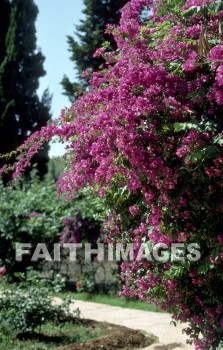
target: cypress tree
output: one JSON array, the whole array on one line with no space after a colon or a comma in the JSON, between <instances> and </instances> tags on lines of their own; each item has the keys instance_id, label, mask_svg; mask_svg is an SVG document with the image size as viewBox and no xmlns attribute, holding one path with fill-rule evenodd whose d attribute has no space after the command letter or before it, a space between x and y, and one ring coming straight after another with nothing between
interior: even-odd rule
<instances>
[{"instance_id":1,"label":"cypress tree","mask_svg":"<svg viewBox=\"0 0 223 350\"><path fill-rule=\"evenodd\" d=\"M23 143L29 134L41 128L50 118L50 105L51 99L47 90L43 95L42 99L38 98L37 91L39 84L39 78L45 75L43 67L44 57L36 44L36 36L35 23L38 13L38 9L33 0L14 0L10 1L2 0L0 2L1 23L0 44L2 49L0 59L0 153L3 154L10 152ZM48 145L46 144L41 152L34 160L38 165L38 169L41 177L47 171L48 153ZM3 14L4 9L7 9L6 14Z\"/></svg>"},{"instance_id":2,"label":"cypress tree","mask_svg":"<svg viewBox=\"0 0 223 350\"><path fill-rule=\"evenodd\" d=\"M64 76L62 82L61 82L64 89L64 95L68 96L72 103L76 98L87 86L87 81L83 79L80 81L82 72L88 68L93 71L97 70L104 61L101 57L92 57L94 53L105 41L109 42L111 47L115 50L116 46L115 41L111 35L105 33L107 24L118 24L120 19L121 9L129 0L84 0L84 8L83 13L86 17L80 21L80 24L76 26L75 37L69 36L67 37L69 48L71 55L70 59L74 62L74 66L77 71L77 82L71 82L67 76Z\"/></svg>"},{"instance_id":3,"label":"cypress tree","mask_svg":"<svg viewBox=\"0 0 223 350\"><path fill-rule=\"evenodd\" d=\"M3 60L5 55L5 44L7 32L9 24L10 8L10 4L9 0L0 0L0 10L1 8L0 15L0 64Z\"/></svg>"}]
</instances>

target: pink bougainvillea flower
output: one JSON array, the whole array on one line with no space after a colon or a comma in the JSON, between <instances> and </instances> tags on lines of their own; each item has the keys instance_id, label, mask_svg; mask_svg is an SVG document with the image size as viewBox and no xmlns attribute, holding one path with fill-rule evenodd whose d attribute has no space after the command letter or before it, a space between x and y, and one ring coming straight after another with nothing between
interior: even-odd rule
<instances>
[{"instance_id":1,"label":"pink bougainvillea flower","mask_svg":"<svg viewBox=\"0 0 223 350\"><path fill-rule=\"evenodd\" d=\"M6 273L6 269L3 265L3 267L0 267L0 276L2 276Z\"/></svg>"}]
</instances>

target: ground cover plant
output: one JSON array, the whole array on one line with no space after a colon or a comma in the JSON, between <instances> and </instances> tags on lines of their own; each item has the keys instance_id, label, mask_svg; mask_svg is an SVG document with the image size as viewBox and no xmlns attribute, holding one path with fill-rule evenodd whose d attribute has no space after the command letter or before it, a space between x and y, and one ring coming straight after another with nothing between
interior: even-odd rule
<instances>
[{"instance_id":1,"label":"ground cover plant","mask_svg":"<svg viewBox=\"0 0 223 350\"><path fill-rule=\"evenodd\" d=\"M170 261L156 263L145 258L140 261L122 263L123 295L134 296L150 301L154 301L163 309L171 312L174 319L189 323L185 330L197 349L216 349L223 339L223 305L222 292L223 284L222 263L223 255L222 214L223 128L222 110L223 100L223 36L222 31L223 1L197 0L132 0L124 7L119 27L108 26L108 30L113 33L118 48L116 52L106 52L106 47L100 48L94 55L104 55L107 63L99 72L85 72L91 83L89 90L68 109L63 110L59 119L41 131L33 134L18 151L18 161L15 165L14 178L23 172L42 143L56 134L63 141L68 141L67 154L67 170L59 181L59 192L65 191L70 198L80 189L88 186L103 199L107 216L105 224L108 233L107 241L133 243L137 255L141 242L148 242L151 247L157 243L197 243L200 247L201 257L199 261L182 261L177 264ZM7 164L1 171L7 171Z\"/></svg>"}]
</instances>

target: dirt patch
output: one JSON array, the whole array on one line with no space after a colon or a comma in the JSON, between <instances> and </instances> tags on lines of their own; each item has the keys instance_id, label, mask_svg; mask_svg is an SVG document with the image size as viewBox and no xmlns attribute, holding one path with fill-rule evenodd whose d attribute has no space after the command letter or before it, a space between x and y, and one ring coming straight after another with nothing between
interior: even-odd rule
<instances>
[{"instance_id":1,"label":"dirt patch","mask_svg":"<svg viewBox=\"0 0 223 350\"><path fill-rule=\"evenodd\" d=\"M140 331L131 329L121 326L89 320L81 320L78 322L81 322L89 327L89 331L95 327L102 327L106 329L106 335L101 337L92 339L84 343L76 343L64 346L57 347L53 350L116 350L131 350L146 347L150 345L158 342L158 338L151 334L146 334Z\"/></svg>"}]
</instances>

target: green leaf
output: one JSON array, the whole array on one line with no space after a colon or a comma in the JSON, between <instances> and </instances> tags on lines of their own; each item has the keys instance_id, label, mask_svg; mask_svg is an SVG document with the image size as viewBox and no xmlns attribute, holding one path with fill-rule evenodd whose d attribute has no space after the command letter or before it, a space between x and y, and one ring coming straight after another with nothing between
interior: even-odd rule
<instances>
[{"instance_id":1,"label":"green leaf","mask_svg":"<svg viewBox=\"0 0 223 350\"><path fill-rule=\"evenodd\" d=\"M197 8L197 6L193 6L188 9L184 11L182 12L184 13L182 13L184 17L189 17L195 14L196 13L197 13L198 6Z\"/></svg>"},{"instance_id":2,"label":"green leaf","mask_svg":"<svg viewBox=\"0 0 223 350\"><path fill-rule=\"evenodd\" d=\"M212 15L214 15L218 13L218 12L223 10L223 2L220 0L216 0L211 3L206 5L208 8L209 13Z\"/></svg>"},{"instance_id":3,"label":"green leaf","mask_svg":"<svg viewBox=\"0 0 223 350\"><path fill-rule=\"evenodd\" d=\"M223 145L223 136L219 136L219 137L214 138L214 144L217 144L221 146Z\"/></svg>"},{"instance_id":4,"label":"green leaf","mask_svg":"<svg viewBox=\"0 0 223 350\"><path fill-rule=\"evenodd\" d=\"M172 265L170 269L164 273L165 278L167 279L171 279L175 277L181 277L183 275L184 271L184 266L180 265Z\"/></svg>"},{"instance_id":5,"label":"green leaf","mask_svg":"<svg viewBox=\"0 0 223 350\"><path fill-rule=\"evenodd\" d=\"M195 129L200 131L201 129L199 125L198 121L193 121L193 122L177 123L174 124L174 131L176 132L188 130Z\"/></svg>"},{"instance_id":6,"label":"green leaf","mask_svg":"<svg viewBox=\"0 0 223 350\"><path fill-rule=\"evenodd\" d=\"M191 98L195 98L200 97L204 98L206 95L206 89L203 87L202 87L196 91L193 92L187 95L189 96L186 97Z\"/></svg>"}]
</instances>

